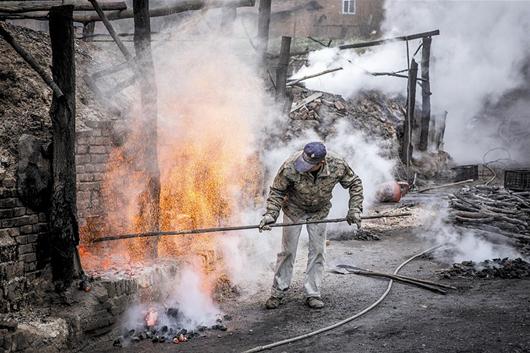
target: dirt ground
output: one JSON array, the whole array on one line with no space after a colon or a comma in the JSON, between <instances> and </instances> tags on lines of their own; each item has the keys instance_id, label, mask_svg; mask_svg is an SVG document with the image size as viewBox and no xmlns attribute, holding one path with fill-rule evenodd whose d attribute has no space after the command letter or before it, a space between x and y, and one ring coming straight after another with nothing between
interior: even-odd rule
<instances>
[{"instance_id":1,"label":"dirt ground","mask_svg":"<svg viewBox=\"0 0 530 353\"><path fill-rule=\"evenodd\" d=\"M389 295L381 304L361 318L324 334L270 350L274 352L500 352L530 352L530 280L468 279L442 280L459 288L445 296L402 284L395 283ZM85 352L239 352L312 331L344 319L362 310L376 300L384 292L388 280L349 275L326 273L323 285L323 298L327 306L320 311L308 309L303 303L302 282L306 249L301 250L296 263L294 283L285 304L276 310L266 310L263 305L269 294L266 290L248 299L237 298L222 304L223 312L233 317L230 321L225 321L228 331L206 331L202 336L178 345L145 341L122 348L112 347L112 341L99 342L96 346L86 347ZM331 241L327 249L328 264L339 263L350 263L361 267L390 273L405 259L428 248L429 244L412 235L420 229L414 226L382 231L380 241ZM408 264L400 273L421 278L440 281L434 271L450 266L428 257L422 257Z\"/></svg>"}]
</instances>

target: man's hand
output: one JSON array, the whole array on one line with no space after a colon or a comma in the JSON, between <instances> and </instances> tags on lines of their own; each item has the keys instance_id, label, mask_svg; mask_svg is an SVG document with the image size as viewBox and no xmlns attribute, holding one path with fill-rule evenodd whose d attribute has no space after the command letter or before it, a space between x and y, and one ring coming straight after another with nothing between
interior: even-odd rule
<instances>
[{"instance_id":1,"label":"man's hand","mask_svg":"<svg viewBox=\"0 0 530 353\"><path fill-rule=\"evenodd\" d=\"M359 210L357 209L350 209L346 217L346 220L349 225L356 224L359 230L361 227L361 214Z\"/></svg>"},{"instance_id":2,"label":"man's hand","mask_svg":"<svg viewBox=\"0 0 530 353\"><path fill-rule=\"evenodd\" d=\"M270 224L271 224L275 223L276 219L270 214L266 213L263 217L259 225L259 230L260 234L263 230L271 230Z\"/></svg>"}]
</instances>

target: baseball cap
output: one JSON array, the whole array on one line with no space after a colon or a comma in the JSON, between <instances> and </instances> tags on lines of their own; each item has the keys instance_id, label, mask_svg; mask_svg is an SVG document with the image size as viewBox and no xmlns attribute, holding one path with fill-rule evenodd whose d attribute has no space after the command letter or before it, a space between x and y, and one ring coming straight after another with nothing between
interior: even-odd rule
<instances>
[{"instance_id":1,"label":"baseball cap","mask_svg":"<svg viewBox=\"0 0 530 353\"><path fill-rule=\"evenodd\" d=\"M303 152L295 161L295 168L297 172L303 173L308 171L323 160L324 160L327 152L324 144L320 142L311 142L305 145Z\"/></svg>"}]
</instances>

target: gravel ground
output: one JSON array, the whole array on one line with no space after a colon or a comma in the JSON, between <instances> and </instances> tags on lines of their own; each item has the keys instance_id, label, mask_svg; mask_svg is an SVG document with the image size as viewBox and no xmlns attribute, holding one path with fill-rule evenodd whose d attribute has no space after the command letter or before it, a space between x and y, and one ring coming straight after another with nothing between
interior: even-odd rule
<instances>
[{"instance_id":1,"label":"gravel ground","mask_svg":"<svg viewBox=\"0 0 530 353\"><path fill-rule=\"evenodd\" d=\"M530 329L530 279L507 280L470 278L442 280L459 288L445 296L402 284L395 284L390 294L378 307L361 318L334 330L306 340L273 349L272 352L522 352L530 352ZM241 298L223 303L223 311L234 318L230 321L225 321L229 331L207 331L204 336L178 345L143 342L122 348L112 347L112 341L104 341L85 350L93 352L238 352L308 332L329 325L352 315L375 301L383 292L387 284L386 280L349 275L326 273L323 289L323 298L327 305L322 311L310 310L303 305L302 281L305 258L301 256L296 263L295 282L286 304L279 309L271 311L264 309L263 304L269 293L265 291L248 299ZM414 227L398 227L382 233L381 241L332 241L328 247L328 261L347 262L365 268L389 272L410 256L430 247L413 235ZM435 271L449 266L429 258L420 258L407 265L400 273L430 280L437 280ZM303 250L298 254L305 255Z\"/></svg>"}]
</instances>

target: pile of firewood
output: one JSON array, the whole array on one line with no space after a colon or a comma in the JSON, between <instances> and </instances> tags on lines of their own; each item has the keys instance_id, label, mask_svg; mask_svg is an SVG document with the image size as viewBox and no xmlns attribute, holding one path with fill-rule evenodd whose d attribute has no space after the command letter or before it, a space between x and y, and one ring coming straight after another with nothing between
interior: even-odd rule
<instances>
[{"instance_id":1,"label":"pile of firewood","mask_svg":"<svg viewBox=\"0 0 530 353\"><path fill-rule=\"evenodd\" d=\"M463 188L457 192L450 195L450 219L455 223L467 227L474 228L497 233L525 242L530 242L530 192L513 192L497 186L478 185L478 186Z\"/></svg>"}]
</instances>

